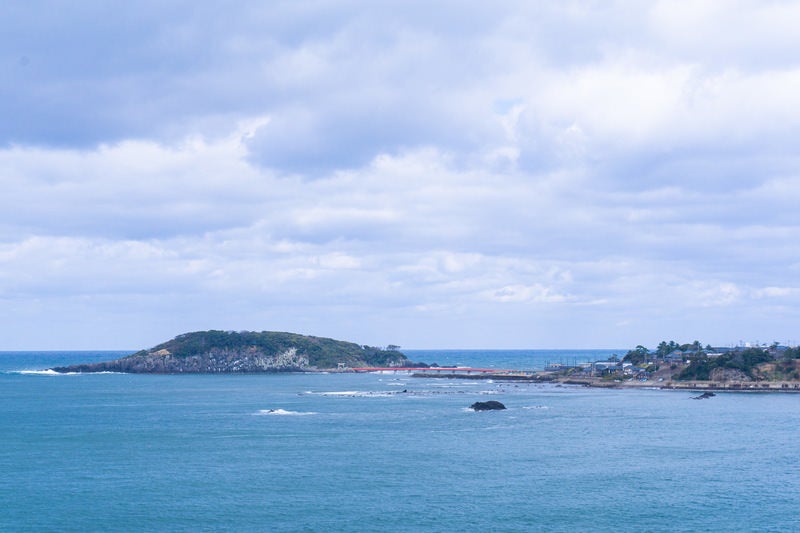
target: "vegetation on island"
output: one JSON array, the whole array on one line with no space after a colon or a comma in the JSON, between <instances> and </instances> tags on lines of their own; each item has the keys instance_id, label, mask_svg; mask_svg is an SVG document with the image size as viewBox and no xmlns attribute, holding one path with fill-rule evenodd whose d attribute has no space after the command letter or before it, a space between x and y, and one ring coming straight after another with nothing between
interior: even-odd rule
<instances>
[{"instance_id":1,"label":"vegetation on island","mask_svg":"<svg viewBox=\"0 0 800 533\"><path fill-rule=\"evenodd\" d=\"M375 366L382 367L412 365L397 345L389 345L384 348L363 345L326 338L282 332L224 331L212 330L187 333L147 350L143 350L126 357L112 361L83 365L55 368L59 372L90 372L113 371L139 373L245 373L299 371Z\"/></svg>"},{"instance_id":2,"label":"vegetation on island","mask_svg":"<svg viewBox=\"0 0 800 533\"><path fill-rule=\"evenodd\" d=\"M276 354L295 349L300 356L308 359L308 365L319 368L335 368L341 363L347 366L391 366L408 360L395 344L383 348L357 344L350 342L286 332L223 331L211 330L181 334L173 339L148 350L138 352L134 355L152 353L167 349L173 357L183 358L195 356L212 351L239 351L243 350L253 353Z\"/></svg>"},{"instance_id":3,"label":"vegetation on island","mask_svg":"<svg viewBox=\"0 0 800 533\"><path fill-rule=\"evenodd\" d=\"M674 341L662 341L654 352L641 345L628 352L621 361L622 365L627 363L642 372L666 374L670 379L678 381L791 381L800 380L800 347L787 347L774 343L768 346L713 347L709 345L704 346L698 341L688 344L679 344Z\"/></svg>"}]
</instances>

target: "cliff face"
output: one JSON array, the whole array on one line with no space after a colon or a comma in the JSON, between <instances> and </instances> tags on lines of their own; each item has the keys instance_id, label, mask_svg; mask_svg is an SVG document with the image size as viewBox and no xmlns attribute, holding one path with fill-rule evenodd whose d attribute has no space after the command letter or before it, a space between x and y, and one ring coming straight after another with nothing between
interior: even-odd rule
<instances>
[{"instance_id":1,"label":"cliff face","mask_svg":"<svg viewBox=\"0 0 800 533\"><path fill-rule=\"evenodd\" d=\"M347 367L370 366L399 366L410 363L400 351L375 348L337 340L279 332L239 332L207 331L184 334L148 350L144 350L120 359L105 362L54 368L55 372L102 372L107 371L133 373L252 373L302 371L336 368L340 363Z\"/></svg>"},{"instance_id":2,"label":"cliff face","mask_svg":"<svg viewBox=\"0 0 800 533\"><path fill-rule=\"evenodd\" d=\"M736 381L737 382L745 382L752 381L751 377L739 369L721 368L716 368L710 371L709 378L711 381L726 382Z\"/></svg>"}]
</instances>

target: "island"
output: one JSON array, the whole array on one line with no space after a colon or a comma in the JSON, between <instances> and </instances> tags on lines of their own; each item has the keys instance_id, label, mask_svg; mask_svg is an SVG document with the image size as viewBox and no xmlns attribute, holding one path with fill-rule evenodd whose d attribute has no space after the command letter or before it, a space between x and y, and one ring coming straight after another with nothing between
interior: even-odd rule
<instances>
[{"instance_id":1,"label":"island","mask_svg":"<svg viewBox=\"0 0 800 533\"><path fill-rule=\"evenodd\" d=\"M302 372L329 370L344 370L357 367L405 367L416 366L399 350L399 346L374 347L326 338L283 332L223 331L211 330L185 333L147 350L143 350L117 360L52 368L57 373L84 373L113 372L159 374L195 373L200 374Z\"/></svg>"}]
</instances>

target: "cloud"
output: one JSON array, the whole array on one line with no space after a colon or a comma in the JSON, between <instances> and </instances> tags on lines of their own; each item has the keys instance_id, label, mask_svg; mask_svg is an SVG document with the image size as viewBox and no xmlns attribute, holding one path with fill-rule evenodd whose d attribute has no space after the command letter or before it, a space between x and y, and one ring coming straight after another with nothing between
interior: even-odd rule
<instances>
[{"instance_id":1,"label":"cloud","mask_svg":"<svg viewBox=\"0 0 800 533\"><path fill-rule=\"evenodd\" d=\"M776 287L773 286L769 287L765 287L754 291L754 298L774 298L779 299L783 298L800 296L800 288L796 287Z\"/></svg>"},{"instance_id":2,"label":"cloud","mask_svg":"<svg viewBox=\"0 0 800 533\"><path fill-rule=\"evenodd\" d=\"M732 2L709 0L694 3L690 6L676 0L663 0L655 3L648 16L648 25L652 31L655 45L662 47L668 55L684 58L691 58L726 68L731 65L739 65L752 69L771 69L789 64L796 64L796 59L790 51L800 43L791 21L800 14L800 8L796 3L779 1L761 2L750 0L739 0Z\"/></svg>"},{"instance_id":3,"label":"cloud","mask_svg":"<svg viewBox=\"0 0 800 533\"><path fill-rule=\"evenodd\" d=\"M573 1L549 5L512 2L497 6L390 3L377 7L341 2L244 2L220 16L216 6L154 3L116 9L90 2L57 10L45 1L32 8L4 6L0 60L6 82L0 90L0 174L2 181L0 236L0 294L15 347L25 345L42 320L71 335L70 345L86 347L96 324L125 324L119 338L132 340L145 329L154 344L183 330L207 327L302 330L376 344L429 346L631 345L681 333L719 343L762 328L775 337L796 318L800 228L794 215L800 189L795 140L800 132L800 68L793 56L795 5L782 2L715 2L589 3ZM60 315L87 316L85 327Z\"/></svg>"},{"instance_id":4,"label":"cloud","mask_svg":"<svg viewBox=\"0 0 800 533\"><path fill-rule=\"evenodd\" d=\"M505 286L487 294L488 298L501 302L541 302L552 303L563 302L569 299L569 296L559 294L551 289L540 284L533 284L535 285L525 286L518 285L512 286Z\"/></svg>"},{"instance_id":5,"label":"cloud","mask_svg":"<svg viewBox=\"0 0 800 533\"><path fill-rule=\"evenodd\" d=\"M362 167L379 156L434 146L473 166L476 156L496 158L532 170L577 165L605 165L605 178L638 172L640 184L673 179L675 172L705 173L704 183L722 184L709 176L731 171L714 166L720 154L734 155L753 169L762 164L765 149L782 158L790 148L784 140L797 133L797 64L781 52L797 39L786 21L794 9L789 4L741 2L734 12L716 1L689 6L667 1L633 6L623 3L591 7L577 1L542 7L511 3L500 9L444 4L423 9L401 4L373 8L342 3L301 6L277 1L270 4L244 3L221 18L213 9L151 6L135 10L111 10L91 3L69 9L59 18L35 17L20 9L12 13L16 29L8 38L12 77L3 99L6 130L0 129L0 142L86 147L138 138L175 141L189 129L210 136L226 123L259 114L271 117L247 142L252 160L281 174L320 176L336 170ZM77 40L74 29L101 15L107 23ZM744 61L746 51L772 61ZM26 68L19 67L19 56L29 58ZM750 147L761 155L755 162Z\"/></svg>"},{"instance_id":6,"label":"cloud","mask_svg":"<svg viewBox=\"0 0 800 533\"><path fill-rule=\"evenodd\" d=\"M240 139L241 133L239 129L229 137L210 143L199 137L190 137L175 145L164 145L149 141L127 141L113 145L102 145L91 150L67 149L54 150L35 147L14 147L0 151L0 165L7 184L7 193L0 200L0 209L17 213L6 225L5 234L39 234L94 235L117 238L137 238L160 237L189 233L194 234L249 223L255 216L258 209L281 184L271 181L268 174L254 171L243 159L245 152Z\"/></svg>"}]
</instances>

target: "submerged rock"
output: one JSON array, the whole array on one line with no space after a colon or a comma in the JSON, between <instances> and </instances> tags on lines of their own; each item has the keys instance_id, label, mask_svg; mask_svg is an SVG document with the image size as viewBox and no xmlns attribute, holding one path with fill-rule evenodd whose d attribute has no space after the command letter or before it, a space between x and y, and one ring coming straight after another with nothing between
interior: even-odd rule
<instances>
[{"instance_id":1,"label":"submerged rock","mask_svg":"<svg viewBox=\"0 0 800 533\"><path fill-rule=\"evenodd\" d=\"M498 401L490 400L492 401L480 402L475 402L469 407L475 411L501 410L506 409L505 405Z\"/></svg>"},{"instance_id":2,"label":"submerged rock","mask_svg":"<svg viewBox=\"0 0 800 533\"><path fill-rule=\"evenodd\" d=\"M716 396L716 394L712 392L704 392L704 393L698 396L694 397L691 398L693 399L707 399Z\"/></svg>"}]
</instances>

